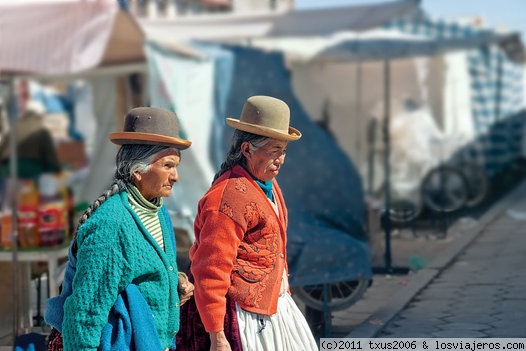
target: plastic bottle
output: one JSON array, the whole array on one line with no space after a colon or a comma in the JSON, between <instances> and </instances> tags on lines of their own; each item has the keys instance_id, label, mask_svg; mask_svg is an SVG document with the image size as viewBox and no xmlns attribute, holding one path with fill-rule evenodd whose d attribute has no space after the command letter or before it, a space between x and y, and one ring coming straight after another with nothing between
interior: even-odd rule
<instances>
[{"instance_id":1,"label":"plastic bottle","mask_svg":"<svg viewBox=\"0 0 526 351\"><path fill-rule=\"evenodd\" d=\"M74 210L75 212L74 196L72 188L68 184L68 180L69 176L67 173L63 172L60 178L59 187L59 192L63 202L64 202L65 220L64 218L65 226L65 235L64 240L69 241L71 237L72 231L74 227Z\"/></svg>"},{"instance_id":2,"label":"plastic bottle","mask_svg":"<svg viewBox=\"0 0 526 351\"><path fill-rule=\"evenodd\" d=\"M4 249L11 249L12 247L12 242L13 238L12 233L13 228L12 227L12 211L8 210L6 210L1 213L1 247Z\"/></svg>"},{"instance_id":3,"label":"plastic bottle","mask_svg":"<svg viewBox=\"0 0 526 351\"><path fill-rule=\"evenodd\" d=\"M49 174L44 174L39 177L39 182L40 202L38 212L38 225L40 242L40 246L46 247L58 245L64 242L66 231L67 213L65 208L66 204L59 192L57 179L55 175Z\"/></svg>"},{"instance_id":4,"label":"plastic bottle","mask_svg":"<svg viewBox=\"0 0 526 351\"><path fill-rule=\"evenodd\" d=\"M34 180L21 180L21 186L18 198L18 204L17 209L18 213L18 241L21 248L35 248L39 246L39 234L37 217L38 213L39 199L39 195Z\"/></svg>"}]
</instances>

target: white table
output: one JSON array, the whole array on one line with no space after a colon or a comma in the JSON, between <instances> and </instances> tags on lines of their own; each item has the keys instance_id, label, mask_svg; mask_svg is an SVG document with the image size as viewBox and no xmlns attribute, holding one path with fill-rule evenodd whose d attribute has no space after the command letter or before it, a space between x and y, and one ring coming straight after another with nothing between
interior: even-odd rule
<instances>
[{"instance_id":1,"label":"white table","mask_svg":"<svg viewBox=\"0 0 526 351\"><path fill-rule=\"evenodd\" d=\"M50 297L57 296L59 293L59 287L56 278L57 270L59 262L62 258L67 258L68 254L69 243L58 246L29 249L19 249L17 252L17 261L29 263L34 262L47 262L48 280L49 291ZM12 250L0 250L0 261L12 262L13 258L13 254Z\"/></svg>"},{"instance_id":2,"label":"white table","mask_svg":"<svg viewBox=\"0 0 526 351\"><path fill-rule=\"evenodd\" d=\"M20 279L18 286L18 293L12 297L12 306L8 308L12 310L13 316L17 315L18 320L16 324L19 330L25 330L29 327L34 327L33 321L34 311L32 310L31 295L29 289L32 285L31 263L36 262L43 262L47 263L49 297L57 296L59 293L59 288L57 278L57 272L59 265L61 259L67 258L68 255L69 243L65 243L59 246L30 249L18 249L17 254L18 274ZM0 249L0 262L13 263L13 251L8 249ZM15 319L10 319L11 323L15 323Z\"/></svg>"}]
</instances>

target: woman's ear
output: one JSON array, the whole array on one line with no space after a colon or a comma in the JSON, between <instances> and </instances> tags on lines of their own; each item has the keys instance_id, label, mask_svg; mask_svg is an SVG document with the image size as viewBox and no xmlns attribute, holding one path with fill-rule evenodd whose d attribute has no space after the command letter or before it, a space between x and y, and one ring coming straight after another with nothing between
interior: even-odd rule
<instances>
[{"instance_id":1,"label":"woman's ear","mask_svg":"<svg viewBox=\"0 0 526 351\"><path fill-rule=\"evenodd\" d=\"M140 182L142 178L141 174L138 172L134 172L133 175L134 183Z\"/></svg>"},{"instance_id":2,"label":"woman's ear","mask_svg":"<svg viewBox=\"0 0 526 351\"><path fill-rule=\"evenodd\" d=\"M241 151L245 158L248 158L250 154L250 143L246 141L241 144Z\"/></svg>"}]
</instances>

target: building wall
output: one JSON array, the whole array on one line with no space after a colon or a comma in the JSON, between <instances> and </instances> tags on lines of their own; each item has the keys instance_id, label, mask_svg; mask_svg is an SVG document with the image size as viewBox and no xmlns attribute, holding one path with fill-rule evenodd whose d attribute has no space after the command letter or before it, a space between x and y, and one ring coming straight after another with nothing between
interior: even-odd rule
<instances>
[{"instance_id":1,"label":"building wall","mask_svg":"<svg viewBox=\"0 0 526 351\"><path fill-rule=\"evenodd\" d=\"M262 12L271 11L280 11L293 8L294 4L294 0L167 0L163 1L153 0L126 0L121 3L124 3L135 16L142 18L172 18L192 16L207 14L221 14L251 12L262 11Z\"/></svg>"}]
</instances>

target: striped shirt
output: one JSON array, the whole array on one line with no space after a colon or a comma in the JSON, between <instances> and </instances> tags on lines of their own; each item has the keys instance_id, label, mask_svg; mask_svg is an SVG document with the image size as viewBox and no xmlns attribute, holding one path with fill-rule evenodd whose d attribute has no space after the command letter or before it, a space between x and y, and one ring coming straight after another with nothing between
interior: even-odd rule
<instances>
[{"instance_id":1,"label":"striped shirt","mask_svg":"<svg viewBox=\"0 0 526 351\"><path fill-rule=\"evenodd\" d=\"M162 229L159 221L158 212L163 203L162 198L157 198L152 202L146 200L135 186L129 184L128 189L129 189L128 198L132 208L136 213L148 231L163 250L164 250L164 245Z\"/></svg>"}]
</instances>

